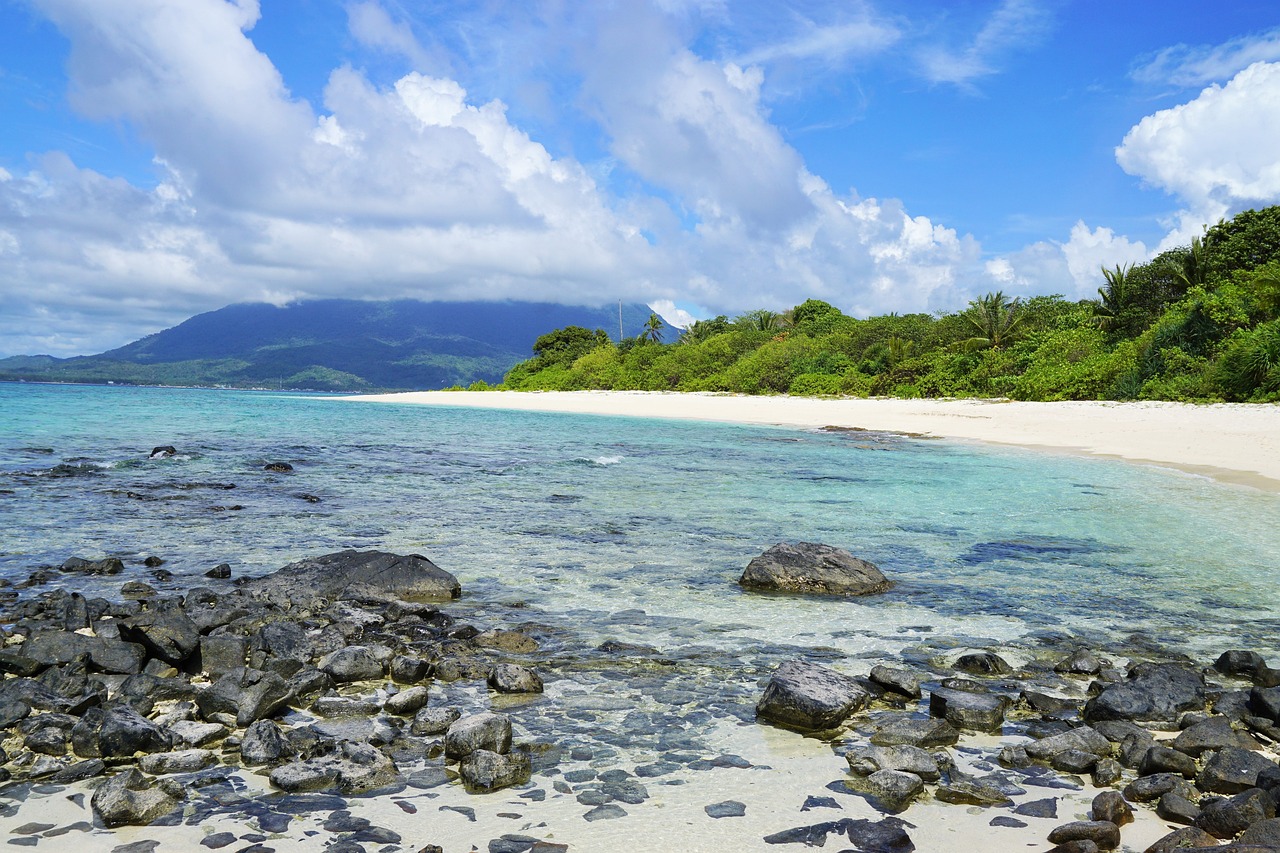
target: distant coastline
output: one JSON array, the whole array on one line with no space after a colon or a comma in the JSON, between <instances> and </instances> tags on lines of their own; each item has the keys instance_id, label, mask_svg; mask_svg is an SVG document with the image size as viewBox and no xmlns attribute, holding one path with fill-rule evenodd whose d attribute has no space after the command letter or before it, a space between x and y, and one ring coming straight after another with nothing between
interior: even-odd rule
<instances>
[{"instance_id":1,"label":"distant coastline","mask_svg":"<svg viewBox=\"0 0 1280 853\"><path fill-rule=\"evenodd\" d=\"M1161 402L1108 402L1102 401L1034 402L970 399L847 399L666 392L598 391L564 392L451 392L395 393L336 398L342 400L763 424L809 428L834 427L890 432L1009 445L1054 452L1080 453L1172 468L1226 482L1280 493L1280 404L1196 404Z\"/></svg>"}]
</instances>

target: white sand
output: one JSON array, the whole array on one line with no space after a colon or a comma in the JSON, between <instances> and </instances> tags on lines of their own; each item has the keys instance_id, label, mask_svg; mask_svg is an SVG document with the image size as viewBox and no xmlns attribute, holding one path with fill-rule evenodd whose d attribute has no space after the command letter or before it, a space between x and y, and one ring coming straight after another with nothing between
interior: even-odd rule
<instances>
[{"instance_id":1,"label":"white sand","mask_svg":"<svg viewBox=\"0 0 1280 853\"><path fill-rule=\"evenodd\" d=\"M779 396L766 397L694 393L586 391L582 392L414 392L356 397L347 399L432 405L747 423L802 427L837 426L1004 444L1061 452L1085 453L1166 466L1228 482L1280 491L1280 404L1229 404L1201 405L1155 402L1063 402L1043 403L982 400L825 399Z\"/></svg>"}]
</instances>

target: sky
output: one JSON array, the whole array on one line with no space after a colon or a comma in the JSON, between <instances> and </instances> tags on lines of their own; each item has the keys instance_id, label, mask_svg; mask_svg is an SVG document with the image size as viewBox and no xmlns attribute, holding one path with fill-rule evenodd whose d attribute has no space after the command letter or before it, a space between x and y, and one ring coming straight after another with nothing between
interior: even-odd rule
<instances>
[{"instance_id":1,"label":"sky","mask_svg":"<svg viewBox=\"0 0 1280 853\"><path fill-rule=\"evenodd\" d=\"M45 353L61 357L101 352L230 303L328 298L517 299L600 305L620 300L648 302L675 322L822 299L853 315L955 310L979 294L1096 296L1101 267L1140 261L1183 244L1223 217L1280 202L1280 7L1272 0L1236 0L1213 7L1187 0L751 0L524 0L0 0L0 356Z\"/></svg>"}]
</instances>

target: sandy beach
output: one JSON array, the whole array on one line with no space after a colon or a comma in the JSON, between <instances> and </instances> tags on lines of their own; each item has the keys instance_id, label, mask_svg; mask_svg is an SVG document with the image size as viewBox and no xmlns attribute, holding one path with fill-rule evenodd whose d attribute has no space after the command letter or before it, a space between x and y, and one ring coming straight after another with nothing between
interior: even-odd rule
<instances>
[{"instance_id":1,"label":"sandy beach","mask_svg":"<svg viewBox=\"0 0 1280 853\"><path fill-rule=\"evenodd\" d=\"M416 392L363 396L349 399L415 404L763 424L812 428L830 426L914 434L942 438L1005 444L1056 452L1082 453L1170 467L1226 482L1280 492L1280 406L1239 404L1200 405L1160 402L1019 402L1000 400L825 399L781 396L766 397L697 393L582 391L578 392Z\"/></svg>"}]
</instances>

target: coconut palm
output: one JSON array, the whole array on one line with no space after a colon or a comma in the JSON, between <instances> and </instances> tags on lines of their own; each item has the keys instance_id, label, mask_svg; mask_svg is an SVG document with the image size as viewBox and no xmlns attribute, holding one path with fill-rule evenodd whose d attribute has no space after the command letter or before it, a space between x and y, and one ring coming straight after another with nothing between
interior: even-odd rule
<instances>
[{"instance_id":1,"label":"coconut palm","mask_svg":"<svg viewBox=\"0 0 1280 853\"><path fill-rule=\"evenodd\" d=\"M786 327L785 318L780 314L764 309L759 309L743 315L737 319L734 323L752 331L780 331Z\"/></svg>"},{"instance_id":2,"label":"coconut palm","mask_svg":"<svg viewBox=\"0 0 1280 853\"><path fill-rule=\"evenodd\" d=\"M1094 307L1094 317L1099 327L1105 331L1115 331L1121 324L1121 314L1130 307L1136 295L1135 289L1127 277L1133 266L1129 264L1122 267L1118 263L1113 271L1103 267L1101 271L1107 283L1102 287L1098 288L1099 300Z\"/></svg>"},{"instance_id":3,"label":"coconut palm","mask_svg":"<svg viewBox=\"0 0 1280 853\"><path fill-rule=\"evenodd\" d=\"M655 313L651 313L640 336L643 340L656 343L662 341L662 330L666 325L659 315Z\"/></svg>"},{"instance_id":4,"label":"coconut palm","mask_svg":"<svg viewBox=\"0 0 1280 853\"><path fill-rule=\"evenodd\" d=\"M1009 299L1001 291L979 297L972 301L962 316L978 331L978 335L958 342L958 348L966 350L1001 349L1016 339L1021 330L1025 315L1021 301L1017 299Z\"/></svg>"}]
</instances>

